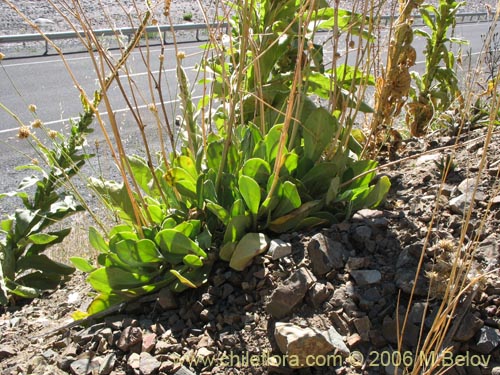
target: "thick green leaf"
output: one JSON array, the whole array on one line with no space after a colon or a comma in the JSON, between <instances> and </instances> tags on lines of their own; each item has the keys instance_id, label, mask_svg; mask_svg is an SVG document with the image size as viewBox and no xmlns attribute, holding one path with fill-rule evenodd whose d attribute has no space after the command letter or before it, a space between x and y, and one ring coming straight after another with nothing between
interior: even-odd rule
<instances>
[{"instance_id":1,"label":"thick green leaf","mask_svg":"<svg viewBox=\"0 0 500 375\"><path fill-rule=\"evenodd\" d=\"M189 255L184 256L183 260L184 264L185 264L192 267L199 267L203 266L203 261L198 256L191 254L187 254Z\"/></svg>"},{"instance_id":2,"label":"thick green leaf","mask_svg":"<svg viewBox=\"0 0 500 375\"><path fill-rule=\"evenodd\" d=\"M58 239L58 236L44 233L36 233L29 236L28 239L31 243L39 245L43 245L48 244Z\"/></svg>"},{"instance_id":3,"label":"thick green leaf","mask_svg":"<svg viewBox=\"0 0 500 375\"><path fill-rule=\"evenodd\" d=\"M345 190L351 190L360 187L364 186L368 186L371 180L372 180L376 173L375 169L378 164L376 161L368 160L362 160L358 161L355 161L342 176L342 181L344 182L349 180L353 178L356 178ZM357 177L368 171L372 171L362 176L357 178Z\"/></svg>"},{"instance_id":4,"label":"thick green leaf","mask_svg":"<svg viewBox=\"0 0 500 375\"><path fill-rule=\"evenodd\" d=\"M89 260L79 257L70 257L70 259L69 259L76 268L81 271L87 273L93 272L96 268L91 264Z\"/></svg>"},{"instance_id":5,"label":"thick green leaf","mask_svg":"<svg viewBox=\"0 0 500 375\"><path fill-rule=\"evenodd\" d=\"M91 226L90 228L89 226L89 241L92 247L97 250L103 253L109 252L109 248L108 245L97 229Z\"/></svg>"},{"instance_id":6,"label":"thick green leaf","mask_svg":"<svg viewBox=\"0 0 500 375\"><path fill-rule=\"evenodd\" d=\"M126 300L126 298L122 296L113 293L109 294L105 293L101 293L92 301L87 310L87 314L82 317L87 317L93 315L97 313L105 310Z\"/></svg>"},{"instance_id":7,"label":"thick green leaf","mask_svg":"<svg viewBox=\"0 0 500 375\"><path fill-rule=\"evenodd\" d=\"M27 270L34 269L41 271L45 275L49 274L62 275L69 275L74 272L74 268L59 262L52 260L47 256L43 254L39 255L25 256L18 260L16 268L18 272Z\"/></svg>"},{"instance_id":8,"label":"thick green leaf","mask_svg":"<svg viewBox=\"0 0 500 375\"><path fill-rule=\"evenodd\" d=\"M133 174L133 176L138 185L148 194L151 194L150 184L153 179L153 174L146 161L146 160L136 155L127 156L128 161Z\"/></svg>"},{"instance_id":9,"label":"thick green leaf","mask_svg":"<svg viewBox=\"0 0 500 375\"><path fill-rule=\"evenodd\" d=\"M155 238L155 241L163 255L169 254L176 254L181 255L194 254L205 259L208 255L192 240L182 233L173 229L165 229L160 231Z\"/></svg>"},{"instance_id":10,"label":"thick green leaf","mask_svg":"<svg viewBox=\"0 0 500 375\"><path fill-rule=\"evenodd\" d=\"M252 158L247 160L243 166L241 173L243 175L253 178L258 184L262 185L266 183L271 173L271 168L269 164L265 160L258 158Z\"/></svg>"},{"instance_id":11,"label":"thick green leaf","mask_svg":"<svg viewBox=\"0 0 500 375\"><path fill-rule=\"evenodd\" d=\"M261 197L260 187L256 181L250 177L243 175L241 175L238 181L239 190L242 197L251 214L257 215L259 209Z\"/></svg>"},{"instance_id":12,"label":"thick green leaf","mask_svg":"<svg viewBox=\"0 0 500 375\"><path fill-rule=\"evenodd\" d=\"M261 233L247 233L238 243L231 257L230 263L230 267L238 271L242 271L249 265L250 265L254 257L264 252L268 249L269 243L269 238L265 234Z\"/></svg>"},{"instance_id":13,"label":"thick green leaf","mask_svg":"<svg viewBox=\"0 0 500 375\"><path fill-rule=\"evenodd\" d=\"M87 279L91 286L97 291L106 294L123 289L128 289L138 287L147 283L151 280L149 275L143 275L136 273L129 272L117 267L108 267L106 268L100 268L90 273Z\"/></svg>"},{"instance_id":14,"label":"thick green leaf","mask_svg":"<svg viewBox=\"0 0 500 375\"><path fill-rule=\"evenodd\" d=\"M333 203L336 199L339 192L340 184L340 178L337 176L332 179L326 195L325 200L326 204L329 205Z\"/></svg>"},{"instance_id":15,"label":"thick green leaf","mask_svg":"<svg viewBox=\"0 0 500 375\"><path fill-rule=\"evenodd\" d=\"M187 171L183 169L178 167L173 167L163 176L169 185L176 188L181 194L193 199L196 199L197 197L196 189L197 183L196 179L191 176Z\"/></svg>"},{"instance_id":16,"label":"thick green leaf","mask_svg":"<svg viewBox=\"0 0 500 375\"><path fill-rule=\"evenodd\" d=\"M174 160L175 165L186 171L193 179L193 180L197 180L198 178L198 171L197 171L195 163L191 157L184 155L180 155Z\"/></svg>"},{"instance_id":17,"label":"thick green leaf","mask_svg":"<svg viewBox=\"0 0 500 375\"><path fill-rule=\"evenodd\" d=\"M163 258L153 241L147 239L143 239L138 241L130 240L123 240L116 243L115 253L123 262L135 268L139 269L142 267L150 266L163 261Z\"/></svg>"},{"instance_id":18,"label":"thick green leaf","mask_svg":"<svg viewBox=\"0 0 500 375\"><path fill-rule=\"evenodd\" d=\"M289 213L293 210L299 208L301 204L301 199L296 186L291 181L287 181L282 184L281 193L281 197L277 206L272 212L272 217L277 218L284 215Z\"/></svg>"},{"instance_id":19,"label":"thick green leaf","mask_svg":"<svg viewBox=\"0 0 500 375\"><path fill-rule=\"evenodd\" d=\"M224 225L227 225L230 218L229 213L221 206L215 203L208 200L206 202L206 206L208 210L214 214Z\"/></svg>"},{"instance_id":20,"label":"thick green leaf","mask_svg":"<svg viewBox=\"0 0 500 375\"><path fill-rule=\"evenodd\" d=\"M380 205L387 195L391 186L390 179L386 176L382 176L377 182L373 189L366 198L364 203L365 207L370 208L375 208Z\"/></svg>"},{"instance_id":21,"label":"thick green leaf","mask_svg":"<svg viewBox=\"0 0 500 375\"><path fill-rule=\"evenodd\" d=\"M232 217L227 226L224 237L224 243L232 242L236 242L240 240L250 227L252 223L251 217L244 215L240 215Z\"/></svg>"},{"instance_id":22,"label":"thick green leaf","mask_svg":"<svg viewBox=\"0 0 500 375\"><path fill-rule=\"evenodd\" d=\"M306 187L311 196L318 197L326 193L329 187L329 182L333 178L338 175L338 165L334 162L323 162L316 165L306 173L304 177L301 180Z\"/></svg>"},{"instance_id":23,"label":"thick green leaf","mask_svg":"<svg viewBox=\"0 0 500 375\"><path fill-rule=\"evenodd\" d=\"M272 221L269 225L269 229L277 233L282 233L287 232L295 228L300 222L313 213L321 209L322 205L322 201L311 201L303 204L299 208L292 211L288 214L280 217Z\"/></svg>"},{"instance_id":24,"label":"thick green leaf","mask_svg":"<svg viewBox=\"0 0 500 375\"><path fill-rule=\"evenodd\" d=\"M336 118L331 115L325 108L318 108L312 112L303 125L304 151L304 155L311 160L314 161L318 160L325 148L332 140L335 132L338 126Z\"/></svg>"}]
</instances>

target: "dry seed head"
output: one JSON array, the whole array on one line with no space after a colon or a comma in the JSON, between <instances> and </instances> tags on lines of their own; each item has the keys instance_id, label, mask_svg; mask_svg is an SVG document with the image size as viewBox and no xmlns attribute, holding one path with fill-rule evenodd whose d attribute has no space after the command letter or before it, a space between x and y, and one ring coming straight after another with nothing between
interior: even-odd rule
<instances>
[{"instance_id":1,"label":"dry seed head","mask_svg":"<svg viewBox=\"0 0 500 375\"><path fill-rule=\"evenodd\" d=\"M177 53L177 57L179 60L183 60L186 56L186 55L184 51L180 51Z\"/></svg>"},{"instance_id":2,"label":"dry seed head","mask_svg":"<svg viewBox=\"0 0 500 375\"><path fill-rule=\"evenodd\" d=\"M353 48L355 47L355 43L354 40L350 40L348 46L349 44L349 48Z\"/></svg>"},{"instance_id":3,"label":"dry seed head","mask_svg":"<svg viewBox=\"0 0 500 375\"><path fill-rule=\"evenodd\" d=\"M42 127L43 123L40 119L35 119L30 125L34 128L38 128Z\"/></svg>"},{"instance_id":4,"label":"dry seed head","mask_svg":"<svg viewBox=\"0 0 500 375\"><path fill-rule=\"evenodd\" d=\"M151 21L152 26L153 25L157 25L158 24L158 20L155 18L154 17Z\"/></svg>"},{"instance_id":5,"label":"dry seed head","mask_svg":"<svg viewBox=\"0 0 500 375\"><path fill-rule=\"evenodd\" d=\"M148 108L151 112L156 113L157 111L156 105L154 103L150 103L149 105L148 103Z\"/></svg>"},{"instance_id":6,"label":"dry seed head","mask_svg":"<svg viewBox=\"0 0 500 375\"><path fill-rule=\"evenodd\" d=\"M447 252L450 252L454 250L455 246L454 242L452 240L448 239L443 239L439 241L438 240L438 244L439 248Z\"/></svg>"},{"instance_id":7,"label":"dry seed head","mask_svg":"<svg viewBox=\"0 0 500 375\"><path fill-rule=\"evenodd\" d=\"M34 165L39 165L39 163L38 159L34 158L31 160L31 163Z\"/></svg>"},{"instance_id":8,"label":"dry seed head","mask_svg":"<svg viewBox=\"0 0 500 375\"><path fill-rule=\"evenodd\" d=\"M31 135L31 132L28 126L23 125L19 128L18 137L18 138L22 139L26 139L27 138Z\"/></svg>"},{"instance_id":9,"label":"dry seed head","mask_svg":"<svg viewBox=\"0 0 500 375\"><path fill-rule=\"evenodd\" d=\"M172 0L165 0L164 3L164 10L163 14L168 17L170 13L171 1Z\"/></svg>"},{"instance_id":10,"label":"dry seed head","mask_svg":"<svg viewBox=\"0 0 500 375\"><path fill-rule=\"evenodd\" d=\"M0 52L0 61L4 59L5 58L5 54L4 54Z\"/></svg>"},{"instance_id":11,"label":"dry seed head","mask_svg":"<svg viewBox=\"0 0 500 375\"><path fill-rule=\"evenodd\" d=\"M28 110L33 113L36 112L37 108L35 104L31 104L28 106Z\"/></svg>"},{"instance_id":12,"label":"dry seed head","mask_svg":"<svg viewBox=\"0 0 500 375\"><path fill-rule=\"evenodd\" d=\"M163 54L160 54L159 57L160 62L163 62L165 57Z\"/></svg>"},{"instance_id":13,"label":"dry seed head","mask_svg":"<svg viewBox=\"0 0 500 375\"><path fill-rule=\"evenodd\" d=\"M48 134L48 135L51 139L55 139L58 135L58 132L54 130L50 130Z\"/></svg>"}]
</instances>

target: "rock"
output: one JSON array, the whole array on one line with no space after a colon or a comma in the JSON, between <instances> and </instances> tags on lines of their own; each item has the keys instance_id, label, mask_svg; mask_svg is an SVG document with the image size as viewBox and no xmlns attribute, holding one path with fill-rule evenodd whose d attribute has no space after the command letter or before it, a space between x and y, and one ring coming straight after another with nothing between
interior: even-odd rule
<instances>
[{"instance_id":1,"label":"rock","mask_svg":"<svg viewBox=\"0 0 500 375\"><path fill-rule=\"evenodd\" d=\"M488 354L492 352L500 343L500 331L491 327L487 326L483 326L479 332L479 337L476 343L475 348L479 353L484 354Z\"/></svg>"},{"instance_id":2,"label":"rock","mask_svg":"<svg viewBox=\"0 0 500 375\"><path fill-rule=\"evenodd\" d=\"M313 273L318 276L322 276L334 269L341 269L344 265L344 255L346 252L342 243L332 240L321 233L319 233L313 236L307 247L308 254L311 261L312 269Z\"/></svg>"},{"instance_id":3,"label":"rock","mask_svg":"<svg viewBox=\"0 0 500 375\"><path fill-rule=\"evenodd\" d=\"M500 261L500 239L497 234L493 234L482 240L474 253L475 258L483 263L485 268L484 271L486 272L491 271L499 267Z\"/></svg>"},{"instance_id":4,"label":"rock","mask_svg":"<svg viewBox=\"0 0 500 375\"><path fill-rule=\"evenodd\" d=\"M363 209L354 214L352 220L355 221L363 221L373 227L386 228L389 224L388 220L384 217L384 213L382 211L378 210L367 209Z\"/></svg>"},{"instance_id":5,"label":"rock","mask_svg":"<svg viewBox=\"0 0 500 375\"><path fill-rule=\"evenodd\" d=\"M140 372L144 375L149 375L154 373L160 368L161 364L157 359L147 352L142 352L140 355L139 364L139 368Z\"/></svg>"},{"instance_id":6,"label":"rock","mask_svg":"<svg viewBox=\"0 0 500 375\"><path fill-rule=\"evenodd\" d=\"M368 341L369 339L369 333L371 328L371 324L370 320L367 316L363 316L365 317L355 318L353 321L355 327L360 336L363 340L364 341Z\"/></svg>"},{"instance_id":7,"label":"rock","mask_svg":"<svg viewBox=\"0 0 500 375\"><path fill-rule=\"evenodd\" d=\"M279 319L289 314L304 298L309 288L316 280L307 268L301 268L296 271L280 286L274 290L266 307L266 311L272 315L275 318Z\"/></svg>"},{"instance_id":8,"label":"rock","mask_svg":"<svg viewBox=\"0 0 500 375\"><path fill-rule=\"evenodd\" d=\"M119 338L117 343L117 347L121 350L125 352L129 351L131 347L132 347L142 342L142 331L139 327L135 327L129 326L124 329L121 334Z\"/></svg>"},{"instance_id":9,"label":"rock","mask_svg":"<svg viewBox=\"0 0 500 375\"><path fill-rule=\"evenodd\" d=\"M140 362L141 356L137 353L133 353L128 357L127 361L127 365L131 368L135 370L138 370L140 366Z\"/></svg>"},{"instance_id":10,"label":"rock","mask_svg":"<svg viewBox=\"0 0 500 375\"><path fill-rule=\"evenodd\" d=\"M183 366L182 366L173 374L176 375L197 375L191 371L187 368Z\"/></svg>"},{"instance_id":11,"label":"rock","mask_svg":"<svg viewBox=\"0 0 500 375\"><path fill-rule=\"evenodd\" d=\"M349 272L352 277L353 277L355 281L358 286L362 286L374 284L380 282L382 276L379 270L353 270Z\"/></svg>"},{"instance_id":12,"label":"rock","mask_svg":"<svg viewBox=\"0 0 500 375\"><path fill-rule=\"evenodd\" d=\"M331 290L325 285L321 283L314 283L314 284L311 288L308 293L309 293L310 299L314 307L318 308L329 298L331 294Z\"/></svg>"},{"instance_id":13,"label":"rock","mask_svg":"<svg viewBox=\"0 0 500 375\"><path fill-rule=\"evenodd\" d=\"M395 277L395 285L405 293L410 294L412 293L415 277L416 270L413 268L403 268L397 270ZM423 277L419 276L417 280L417 284L415 287L414 294L417 296L423 297L427 296L428 290L428 284L427 280Z\"/></svg>"},{"instance_id":14,"label":"rock","mask_svg":"<svg viewBox=\"0 0 500 375\"><path fill-rule=\"evenodd\" d=\"M98 371L100 367L100 363L96 359L92 360L91 358L82 358L71 363L70 368L72 374L75 375L84 375L91 374L95 371Z\"/></svg>"},{"instance_id":15,"label":"rock","mask_svg":"<svg viewBox=\"0 0 500 375\"><path fill-rule=\"evenodd\" d=\"M349 257L346 264L346 269L349 270L355 270L364 268L370 265L370 258L368 257Z\"/></svg>"},{"instance_id":16,"label":"rock","mask_svg":"<svg viewBox=\"0 0 500 375\"><path fill-rule=\"evenodd\" d=\"M149 353L153 351L155 347L157 336L156 334L152 333L148 333L143 335L142 342L142 350L143 352L147 352Z\"/></svg>"},{"instance_id":17,"label":"rock","mask_svg":"<svg viewBox=\"0 0 500 375\"><path fill-rule=\"evenodd\" d=\"M196 355L200 358L207 358L213 356L214 352L210 350L206 347L202 347L198 349Z\"/></svg>"},{"instance_id":18,"label":"rock","mask_svg":"<svg viewBox=\"0 0 500 375\"><path fill-rule=\"evenodd\" d=\"M290 255L292 251L292 247L291 244L280 239L272 239L269 247L268 254L273 258L271 259L276 260L286 256Z\"/></svg>"},{"instance_id":19,"label":"rock","mask_svg":"<svg viewBox=\"0 0 500 375\"><path fill-rule=\"evenodd\" d=\"M395 320L388 316L385 316L382 325L382 334L385 339L390 343L393 344L397 344L398 342L397 331L397 325Z\"/></svg>"},{"instance_id":20,"label":"rock","mask_svg":"<svg viewBox=\"0 0 500 375\"><path fill-rule=\"evenodd\" d=\"M352 348L357 345L361 343L363 341L360 335L356 333L354 333L347 338L347 343L348 347Z\"/></svg>"},{"instance_id":21,"label":"rock","mask_svg":"<svg viewBox=\"0 0 500 375\"><path fill-rule=\"evenodd\" d=\"M473 314L469 312L465 316L461 322L461 323L453 338L455 340L460 342L464 342L468 341L483 327L484 323L481 319L477 317Z\"/></svg>"},{"instance_id":22,"label":"rock","mask_svg":"<svg viewBox=\"0 0 500 375\"><path fill-rule=\"evenodd\" d=\"M458 185L458 190L462 193L468 197L469 201L473 194L476 183L476 178L468 178L464 180ZM475 197L475 201L485 201L486 199L486 195L478 189L475 194L474 199Z\"/></svg>"},{"instance_id":23,"label":"rock","mask_svg":"<svg viewBox=\"0 0 500 375\"><path fill-rule=\"evenodd\" d=\"M451 199L449 202L449 206L451 211L456 214L461 215L462 215L467 211L470 201L465 194L463 194Z\"/></svg>"},{"instance_id":24,"label":"rock","mask_svg":"<svg viewBox=\"0 0 500 375\"><path fill-rule=\"evenodd\" d=\"M101 362L99 369L99 375L107 375L111 373L111 372L114 368L116 363L117 357L115 353L111 353L107 355L106 355Z\"/></svg>"},{"instance_id":25,"label":"rock","mask_svg":"<svg viewBox=\"0 0 500 375\"><path fill-rule=\"evenodd\" d=\"M289 366L293 368L299 368L308 366L306 360L310 356L321 356L333 351L337 351L344 356L348 356L350 352L343 340L341 335L332 327L327 331L321 331L310 328L304 328L288 323L276 322L274 335L279 348L282 353L287 355Z\"/></svg>"},{"instance_id":26,"label":"rock","mask_svg":"<svg viewBox=\"0 0 500 375\"><path fill-rule=\"evenodd\" d=\"M500 375L500 366L496 367L494 367L491 371L491 375Z\"/></svg>"},{"instance_id":27,"label":"rock","mask_svg":"<svg viewBox=\"0 0 500 375\"><path fill-rule=\"evenodd\" d=\"M356 227L354 230L353 236L356 241L362 244L364 243L371 238L373 232L371 228L369 226L363 225L362 226Z\"/></svg>"},{"instance_id":28,"label":"rock","mask_svg":"<svg viewBox=\"0 0 500 375\"><path fill-rule=\"evenodd\" d=\"M165 287L159 291L158 298L158 302L162 309L165 310L172 310L177 308L178 306L174 293L167 287Z\"/></svg>"},{"instance_id":29,"label":"rock","mask_svg":"<svg viewBox=\"0 0 500 375\"><path fill-rule=\"evenodd\" d=\"M0 360L13 356L17 354L17 350L13 347L8 345L5 345L0 347Z\"/></svg>"}]
</instances>

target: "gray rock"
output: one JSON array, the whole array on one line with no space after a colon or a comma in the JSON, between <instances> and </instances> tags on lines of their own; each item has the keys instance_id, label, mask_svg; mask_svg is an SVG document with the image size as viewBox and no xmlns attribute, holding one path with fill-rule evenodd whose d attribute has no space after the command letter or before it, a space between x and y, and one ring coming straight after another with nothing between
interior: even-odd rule
<instances>
[{"instance_id":1,"label":"gray rock","mask_svg":"<svg viewBox=\"0 0 500 375\"><path fill-rule=\"evenodd\" d=\"M316 283L310 288L309 293L310 299L314 307L319 308L331 295L331 289L330 289L325 285L320 283Z\"/></svg>"},{"instance_id":2,"label":"gray rock","mask_svg":"<svg viewBox=\"0 0 500 375\"><path fill-rule=\"evenodd\" d=\"M93 360L90 358L82 358L71 363L70 368L72 374L75 375L83 375L92 374L94 370L95 371L99 371L100 365L99 361L95 359Z\"/></svg>"},{"instance_id":3,"label":"gray rock","mask_svg":"<svg viewBox=\"0 0 500 375\"><path fill-rule=\"evenodd\" d=\"M131 368L135 370L138 370L140 366L140 355L137 353L133 353L128 357L127 361L127 365Z\"/></svg>"},{"instance_id":4,"label":"gray rock","mask_svg":"<svg viewBox=\"0 0 500 375\"><path fill-rule=\"evenodd\" d=\"M467 211L470 201L465 194L462 194L454 198L450 199L449 204L450 210L454 213L460 215L462 215Z\"/></svg>"},{"instance_id":5,"label":"gray rock","mask_svg":"<svg viewBox=\"0 0 500 375\"><path fill-rule=\"evenodd\" d=\"M161 364L157 359L147 352L142 352L140 355L139 368L140 372L144 375L148 375L152 374L158 370L160 368Z\"/></svg>"},{"instance_id":6,"label":"gray rock","mask_svg":"<svg viewBox=\"0 0 500 375\"><path fill-rule=\"evenodd\" d=\"M114 368L116 363L117 357L115 353L110 353L103 358L100 364L99 371L99 375L107 375L111 373L111 372Z\"/></svg>"},{"instance_id":7,"label":"gray rock","mask_svg":"<svg viewBox=\"0 0 500 375\"><path fill-rule=\"evenodd\" d=\"M415 274L416 270L413 268L403 268L397 270L395 277L395 285L405 293L410 294L412 291L415 280ZM423 277L419 276L417 280L417 284L414 291L415 295L423 297L427 295L428 291L428 284L427 280Z\"/></svg>"},{"instance_id":8,"label":"gray rock","mask_svg":"<svg viewBox=\"0 0 500 375\"><path fill-rule=\"evenodd\" d=\"M17 350L13 347L8 345L4 345L0 347L0 360L13 356L17 354Z\"/></svg>"},{"instance_id":9,"label":"gray rock","mask_svg":"<svg viewBox=\"0 0 500 375\"><path fill-rule=\"evenodd\" d=\"M500 366L498 367L494 367L491 372L491 375L500 375Z\"/></svg>"},{"instance_id":10,"label":"gray rock","mask_svg":"<svg viewBox=\"0 0 500 375\"><path fill-rule=\"evenodd\" d=\"M500 237L496 234L492 234L483 240L479 245L474 253L474 257L485 265L485 272L491 271L497 268L500 264Z\"/></svg>"},{"instance_id":11,"label":"gray rock","mask_svg":"<svg viewBox=\"0 0 500 375\"><path fill-rule=\"evenodd\" d=\"M291 244L280 239L272 239L269 247L268 254L273 258L271 259L276 260L286 256L290 255L292 251L292 247Z\"/></svg>"},{"instance_id":12,"label":"gray rock","mask_svg":"<svg viewBox=\"0 0 500 375\"><path fill-rule=\"evenodd\" d=\"M352 277L353 277L355 281L358 286L362 286L374 284L380 282L382 277L380 271L376 270L353 270L349 272Z\"/></svg>"},{"instance_id":13,"label":"gray rock","mask_svg":"<svg viewBox=\"0 0 500 375\"><path fill-rule=\"evenodd\" d=\"M479 332L479 337L476 343L475 348L479 353L484 354L488 354L492 352L500 343L500 331L491 327L487 326L483 326Z\"/></svg>"},{"instance_id":14,"label":"gray rock","mask_svg":"<svg viewBox=\"0 0 500 375\"><path fill-rule=\"evenodd\" d=\"M168 287L164 287L166 288L161 289L158 295L158 302L162 309L165 310L172 310L177 308L178 306L177 302L173 293Z\"/></svg>"},{"instance_id":15,"label":"gray rock","mask_svg":"<svg viewBox=\"0 0 500 375\"><path fill-rule=\"evenodd\" d=\"M369 333L371 329L371 324L370 319L366 316L359 318L355 318L353 321L355 327L358 333L363 340L364 341L368 341L369 339Z\"/></svg>"},{"instance_id":16,"label":"gray rock","mask_svg":"<svg viewBox=\"0 0 500 375\"><path fill-rule=\"evenodd\" d=\"M354 230L353 237L354 235L355 240L361 243L363 243L370 239L372 235L373 231L372 230L369 226L363 225L362 226L356 227Z\"/></svg>"},{"instance_id":17,"label":"gray rock","mask_svg":"<svg viewBox=\"0 0 500 375\"><path fill-rule=\"evenodd\" d=\"M350 352L343 340L342 336L332 327L327 331L321 331L310 328L304 328L288 323L276 322L274 335L279 348L282 353L287 355L289 361L288 365L293 368L307 367L306 357L311 356L320 356L330 352L335 351L344 356L348 356Z\"/></svg>"},{"instance_id":18,"label":"gray rock","mask_svg":"<svg viewBox=\"0 0 500 375\"><path fill-rule=\"evenodd\" d=\"M363 221L374 227L383 228L387 227L389 222L388 222L387 218L384 217L384 213L379 210L363 209L354 214L352 220L355 221Z\"/></svg>"},{"instance_id":19,"label":"gray rock","mask_svg":"<svg viewBox=\"0 0 500 375\"><path fill-rule=\"evenodd\" d=\"M457 341L461 342L465 342L469 340L483 327L484 323L480 318L469 312L465 316L461 322L461 323L453 338Z\"/></svg>"},{"instance_id":20,"label":"gray rock","mask_svg":"<svg viewBox=\"0 0 500 375\"><path fill-rule=\"evenodd\" d=\"M129 326L124 329L121 334L119 338L117 343L117 347L121 350L125 352L129 351L131 347L132 347L142 342L142 331L139 327L135 327Z\"/></svg>"},{"instance_id":21,"label":"gray rock","mask_svg":"<svg viewBox=\"0 0 500 375\"><path fill-rule=\"evenodd\" d=\"M476 178L469 178L464 180L459 184L458 189L460 192L466 195L469 201L470 201L471 198L474 191L475 186L476 182ZM478 189L475 194L474 199L475 197L475 201L484 201L486 200L486 196L483 192Z\"/></svg>"},{"instance_id":22,"label":"gray rock","mask_svg":"<svg viewBox=\"0 0 500 375\"><path fill-rule=\"evenodd\" d=\"M370 265L370 258L368 257L349 257L346 264L346 268L349 270L353 270L362 269Z\"/></svg>"},{"instance_id":23,"label":"gray rock","mask_svg":"<svg viewBox=\"0 0 500 375\"><path fill-rule=\"evenodd\" d=\"M197 375L191 371L187 368L183 366L177 370L174 374L175 375Z\"/></svg>"},{"instance_id":24,"label":"gray rock","mask_svg":"<svg viewBox=\"0 0 500 375\"><path fill-rule=\"evenodd\" d=\"M274 290L266 307L267 312L271 314L275 318L279 319L287 315L302 301L311 285L316 281L310 271L305 268L300 268L291 275L281 286Z\"/></svg>"},{"instance_id":25,"label":"gray rock","mask_svg":"<svg viewBox=\"0 0 500 375\"><path fill-rule=\"evenodd\" d=\"M321 233L319 233L313 236L307 247L308 254L311 262L313 273L318 276L322 276L334 269L341 269L344 265L344 258L346 251L342 243L332 240Z\"/></svg>"}]
</instances>

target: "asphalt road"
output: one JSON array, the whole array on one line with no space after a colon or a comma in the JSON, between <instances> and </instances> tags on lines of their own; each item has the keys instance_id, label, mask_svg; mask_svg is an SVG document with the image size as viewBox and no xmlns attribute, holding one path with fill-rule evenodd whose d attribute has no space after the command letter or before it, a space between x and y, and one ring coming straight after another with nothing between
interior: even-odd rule
<instances>
[{"instance_id":1,"label":"asphalt road","mask_svg":"<svg viewBox=\"0 0 500 375\"><path fill-rule=\"evenodd\" d=\"M19 116L25 124L33 120L33 116L28 110L28 104L37 105L37 116L50 128L58 130L64 129L68 124L68 119L77 115L81 110L79 95L59 56L32 56L24 58L5 60L0 63L0 102ZM13 167L26 162L26 155L32 157L33 151L26 147L27 142L18 140L16 136L20 125L9 114L0 109L0 160L3 178L0 179L0 192L11 188L16 185L10 180L9 175L14 178L20 174L12 172ZM165 70L162 83L166 93L167 108L173 117L179 113L177 82L175 67L175 51L172 45L165 48ZM66 55L66 60L83 88L90 94L98 87L96 81L91 58L85 53ZM133 123L130 119L126 104L115 83L110 90L111 101L124 135L130 143L140 149L140 141L137 137ZM483 43L481 35L488 32L489 23L458 24L454 35L469 40L471 44L462 47L464 52L470 51L473 56L479 56ZM135 84L145 96L148 92L148 84L147 73L139 52L135 50L129 62L130 72ZM202 52L199 42L181 44L178 49L187 53L183 64L190 75L191 83L196 80L194 67L200 60ZM424 68L424 55L425 41L416 37L414 44L417 50L417 65L414 70L422 72ZM150 60L153 71L158 70L158 57L161 48L157 46L151 48ZM147 113L146 105L153 100L146 97L137 104ZM92 137L99 139L99 132ZM113 52L118 57L118 51Z\"/></svg>"}]
</instances>

